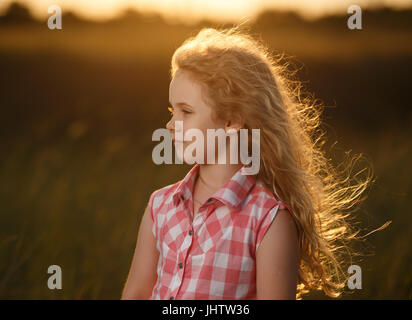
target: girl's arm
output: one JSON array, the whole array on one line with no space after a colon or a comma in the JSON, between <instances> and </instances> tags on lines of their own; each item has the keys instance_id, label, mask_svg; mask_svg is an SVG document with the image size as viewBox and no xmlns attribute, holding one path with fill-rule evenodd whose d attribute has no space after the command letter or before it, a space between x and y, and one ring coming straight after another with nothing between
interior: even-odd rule
<instances>
[{"instance_id":1,"label":"girl's arm","mask_svg":"<svg viewBox=\"0 0 412 320\"><path fill-rule=\"evenodd\" d=\"M299 247L297 230L294 221L287 209L279 209L273 221L261 242L257 250L256 257L256 275L257 299L268 299L272 300L283 299L296 299L297 280L299 261Z\"/></svg>"},{"instance_id":2,"label":"girl's arm","mask_svg":"<svg viewBox=\"0 0 412 320\"><path fill-rule=\"evenodd\" d=\"M156 272L159 253L156 247L155 237L152 232L152 223L150 215L150 208L147 206L141 221L138 233L137 242L131 266L127 280L121 296L121 300L142 300L150 298L154 285L157 279L157 274Z\"/></svg>"}]
</instances>

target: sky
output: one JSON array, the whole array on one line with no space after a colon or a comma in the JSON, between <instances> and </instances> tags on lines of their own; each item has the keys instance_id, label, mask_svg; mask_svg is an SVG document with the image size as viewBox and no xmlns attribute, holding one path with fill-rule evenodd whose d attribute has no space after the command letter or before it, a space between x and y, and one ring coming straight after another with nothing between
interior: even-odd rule
<instances>
[{"instance_id":1,"label":"sky","mask_svg":"<svg viewBox=\"0 0 412 320\"><path fill-rule=\"evenodd\" d=\"M128 8L133 8L145 12L156 12L163 16L166 20L177 21L190 24L201 19L206 18L220 22L238 22L244 19L253 18L262 10L266 8L272 8L282 10L294 10L309 19L318 17L322 15L338 13L347 14L347 8L354 3L362 8L373 7L380 4L398 9L412 6L412 0L297 0L16 0L0 0L0 15L4 12L11 2L18 2L26 4L31 10L34 16L41 18L49 15L47 11L48 7L55 4L59 5L64 10L70 10L85 18L97 20L114 18Z\"/></svg>"}]
</instances>

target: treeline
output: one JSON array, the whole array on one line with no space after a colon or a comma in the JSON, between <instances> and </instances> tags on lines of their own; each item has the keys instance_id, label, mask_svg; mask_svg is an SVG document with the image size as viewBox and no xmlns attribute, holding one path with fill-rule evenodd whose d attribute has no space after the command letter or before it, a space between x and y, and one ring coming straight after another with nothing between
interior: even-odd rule
<instances>
[{"instance_id":1,"label":"treeline","mask_svg":"<svg viewBox=\"0 0 412 320\"><path fill-rule=\"evenodd\" d=\"M260 13L253 22L256 28L286 27L324 29L338 29L347 28L346 21L349 14L343 12L339 15L327 15L314 20L309 20L305 19L295 12L291 11L265 10ZM365 9L362 14L363 24L374 28L391 29L412 29L412 8L401 10L397 10L387 7L381 7L376 9ZM167 24L160 14L150 13L145 13L132 9L128 9L119 16L113 19L103 22L83 19L70 11L63 12L63 20L65 24L94 24L98 23L111 24L125 23L136 24ZM0 25L42 24L45 21L35 19L27 7L17 2L13 2L2 16L0 16ZM205 19L197 23L197 26L216 24Z\"/></svg>"}]
</instances>

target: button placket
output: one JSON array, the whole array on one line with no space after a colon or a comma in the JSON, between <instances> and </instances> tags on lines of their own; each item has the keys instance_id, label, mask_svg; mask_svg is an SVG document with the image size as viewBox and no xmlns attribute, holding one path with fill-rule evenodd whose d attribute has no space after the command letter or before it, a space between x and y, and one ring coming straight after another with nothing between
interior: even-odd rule
<instances>
[{"instance_id":1,"label":"button placket","mask_svg":"<svg viewBox=\"0 0 412 320\"><path fill-rule=\"evenodd\" d=\"M184 271L184 262L186 259L187 254L192 244L192 239L191 235L186 234L186 236L182 244L182 246L180 252L177 252L177 269L173 277L170 287L173 290L168 294L170 294L170 298L171 300L175 299L176 296L179 291L182 284L183 277ZM181 205L183 208L183 210L187 210L184 207L184 199L183 195L180 195L180 199L182 200Z\"/></svg>"},{"instance_id":2,"label":"button placket","mask_svg":"<svg viewBox=\"0 0 412 320\"><path fill-rule=\"evenodd\" d=\"M190 256L191 249L193 242L193 237L195 233L195 226L203 225L204 221L203 217L209 206L204 205L201 210L196 216L194 220L192 220L192 224L189 230L186 234L186 238L184 241L185 244L182 251L179 252L177 256L178 261L177 262L177 269L172 281L171 284L172 291L170 293L170 300L174 300L181 287L183 279L185 268L185 262L188 256ZM183 210L187 209L184 203L185 197L181 194L179 197L181 201L180 205L182 206ZM210 203L212 199L208 199L206 203Z\"/></svg>"},{"instance_id":3,"label":"button placket","mask_svg":"<svg viewBox=\"0 0 412 320\"><path fill-rule=\"evenodd\" d=\"M184 269L184 264L183 262L179 262L178 265L178 269L176 273L172 282L172 283L176 284L176 288L170 293L173 293L174 296L178 293L182 284ZM182 251L180 257L181 261L184 261L184 254L187 254L188 250L186 249L184 253Z\"/></svg>"}]
</instances>

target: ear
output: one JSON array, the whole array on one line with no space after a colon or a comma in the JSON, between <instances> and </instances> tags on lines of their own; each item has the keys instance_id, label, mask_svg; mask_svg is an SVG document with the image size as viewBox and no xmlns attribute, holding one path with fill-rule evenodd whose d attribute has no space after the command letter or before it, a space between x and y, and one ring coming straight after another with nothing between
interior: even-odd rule
<instances>
[{"instance_id":1,"label":"ear","mask_svg":"<svg viewBox=\"0 0 412 320\"><path fill-rule=\"evenodd\" d=\"M240 121L228 120L225 125L225 131L228 133L232 133L239 132L242 127L243 127Z\"/></svg>"}]
</instances>

